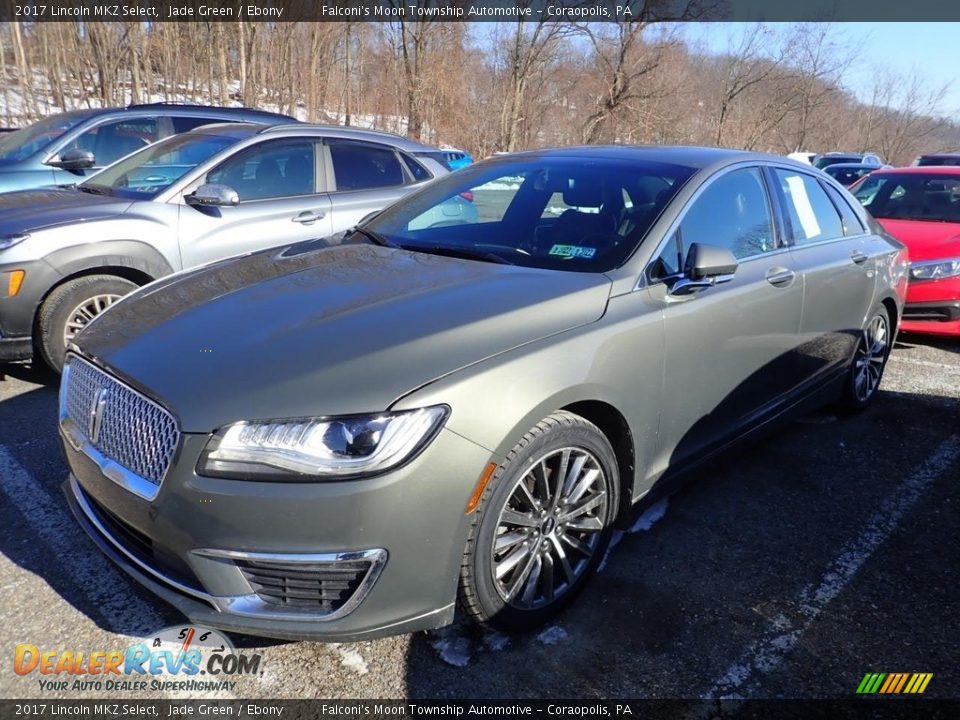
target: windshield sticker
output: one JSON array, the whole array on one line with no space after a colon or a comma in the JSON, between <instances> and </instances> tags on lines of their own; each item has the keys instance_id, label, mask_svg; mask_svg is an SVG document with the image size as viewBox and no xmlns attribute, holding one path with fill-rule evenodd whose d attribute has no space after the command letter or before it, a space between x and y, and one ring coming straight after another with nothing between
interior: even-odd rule
<instances>
[{"instance_id":1,"label":"windshield sticker","mask_svg":"<svg viewBox=\"0 0 960 720\"><path fill-rule=\"evenodd\" d=\"M558 245L552 246L548 254L552 256L558 256L572 258L591 258L595 256L596 248L590 247L585 247L570 245Z\"/></svg>"}]
</instances>

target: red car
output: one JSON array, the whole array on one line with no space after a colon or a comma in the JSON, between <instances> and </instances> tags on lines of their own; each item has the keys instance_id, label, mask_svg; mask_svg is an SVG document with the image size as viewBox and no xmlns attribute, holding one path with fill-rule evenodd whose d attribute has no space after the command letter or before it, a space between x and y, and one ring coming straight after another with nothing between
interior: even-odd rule
<instances>
[{"instance_id":1,"label":"red car","mask_svg":"<svg viewBox=\"0 0 960 720\"><path fill-rule=\"evenodd\" d=\"M960 336L960 167L922 167L915 167L878 170L849 187L852 193L889 233L908 247L911 265L910 279L901 327L901 331Z\"/></svg>"}]
</instances>

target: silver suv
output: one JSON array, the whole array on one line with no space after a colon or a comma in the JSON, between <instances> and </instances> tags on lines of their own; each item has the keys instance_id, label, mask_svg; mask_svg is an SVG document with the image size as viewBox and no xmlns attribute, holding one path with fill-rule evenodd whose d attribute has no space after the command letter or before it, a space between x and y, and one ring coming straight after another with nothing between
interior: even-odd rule
<instances>
[{"instance_id":1,"label":"silver suv","mask_svg":"<svg viewBox=\"0 0 960 720\"><path fill-rule=\"evenodd\" d=\"M164 140L127 157L76 186L0 194L0 360L28 359L36 352L55 370L61 367L67 342L101 311L138 286L181 269L250 251L339 233L447 170L428 156L437 149L395 135L358 129L292 124L266 127L245 122L207 126ZM468 200L461 198L445 207L436 221L451 225L474 208Z\"/></svg>"}]
</instances>

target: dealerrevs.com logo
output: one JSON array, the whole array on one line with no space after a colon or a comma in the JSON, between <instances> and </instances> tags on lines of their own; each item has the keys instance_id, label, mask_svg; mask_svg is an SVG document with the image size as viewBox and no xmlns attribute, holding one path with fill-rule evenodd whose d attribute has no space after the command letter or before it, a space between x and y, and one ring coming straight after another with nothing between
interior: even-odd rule
<instances>
[{"instance_id":1,"label":"dealerrevs.com logo","mask_svg":"<svg viewBox=\"0 0 960 720\"><path fill-rule=\"evenodd\" d=\"M50 650L28 643L17 644L14 659L14 671L21 676L37 675L40 689L44 691L193 691L232 691L237 683L232 678L262 674L260 654L237 652L227 637L215 630L193 625L168 627L152 636L121 649L69 650Z\"/></svg>"}]
</instances>

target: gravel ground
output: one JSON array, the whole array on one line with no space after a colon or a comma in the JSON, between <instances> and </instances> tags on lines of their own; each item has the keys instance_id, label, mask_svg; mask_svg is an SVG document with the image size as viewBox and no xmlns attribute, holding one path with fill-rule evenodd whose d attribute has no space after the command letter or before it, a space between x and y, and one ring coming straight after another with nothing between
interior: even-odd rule
<instances>
[{"instance_id":1,"label":"gravel ground","mask_svg":"<svg viewBox=\"0 0 960 720\"><path fill-rule=\"evenodd\" d=\"M520 638L486 634L459 622L444 630L359 644L281 643L246 637L233 639L245 651L261 653L263 675L243 678L224 697L352 698L733 697L757 698L850 697L866 672L933 672L927 696L960 698L956 659L960 628L960 494L960 342L904 337L894 351L876 405L860 417L838 419L826 411L784 426L774 435L736 451L664 501L639 509L633 530L620 535L603 568L579 601L551 627ZM15 644L28 641L49 650L117 649L184 619L111 567L72 521L59 487L66 474L55 432L56 379L22 364L0 367L0 461L0 651L6 656L0 676L0 698L84 697L85 693L41 691L37 673L20 678L11 669ZM113 698L151 696L119 692Z\"/></svg>"}]
</instances>

